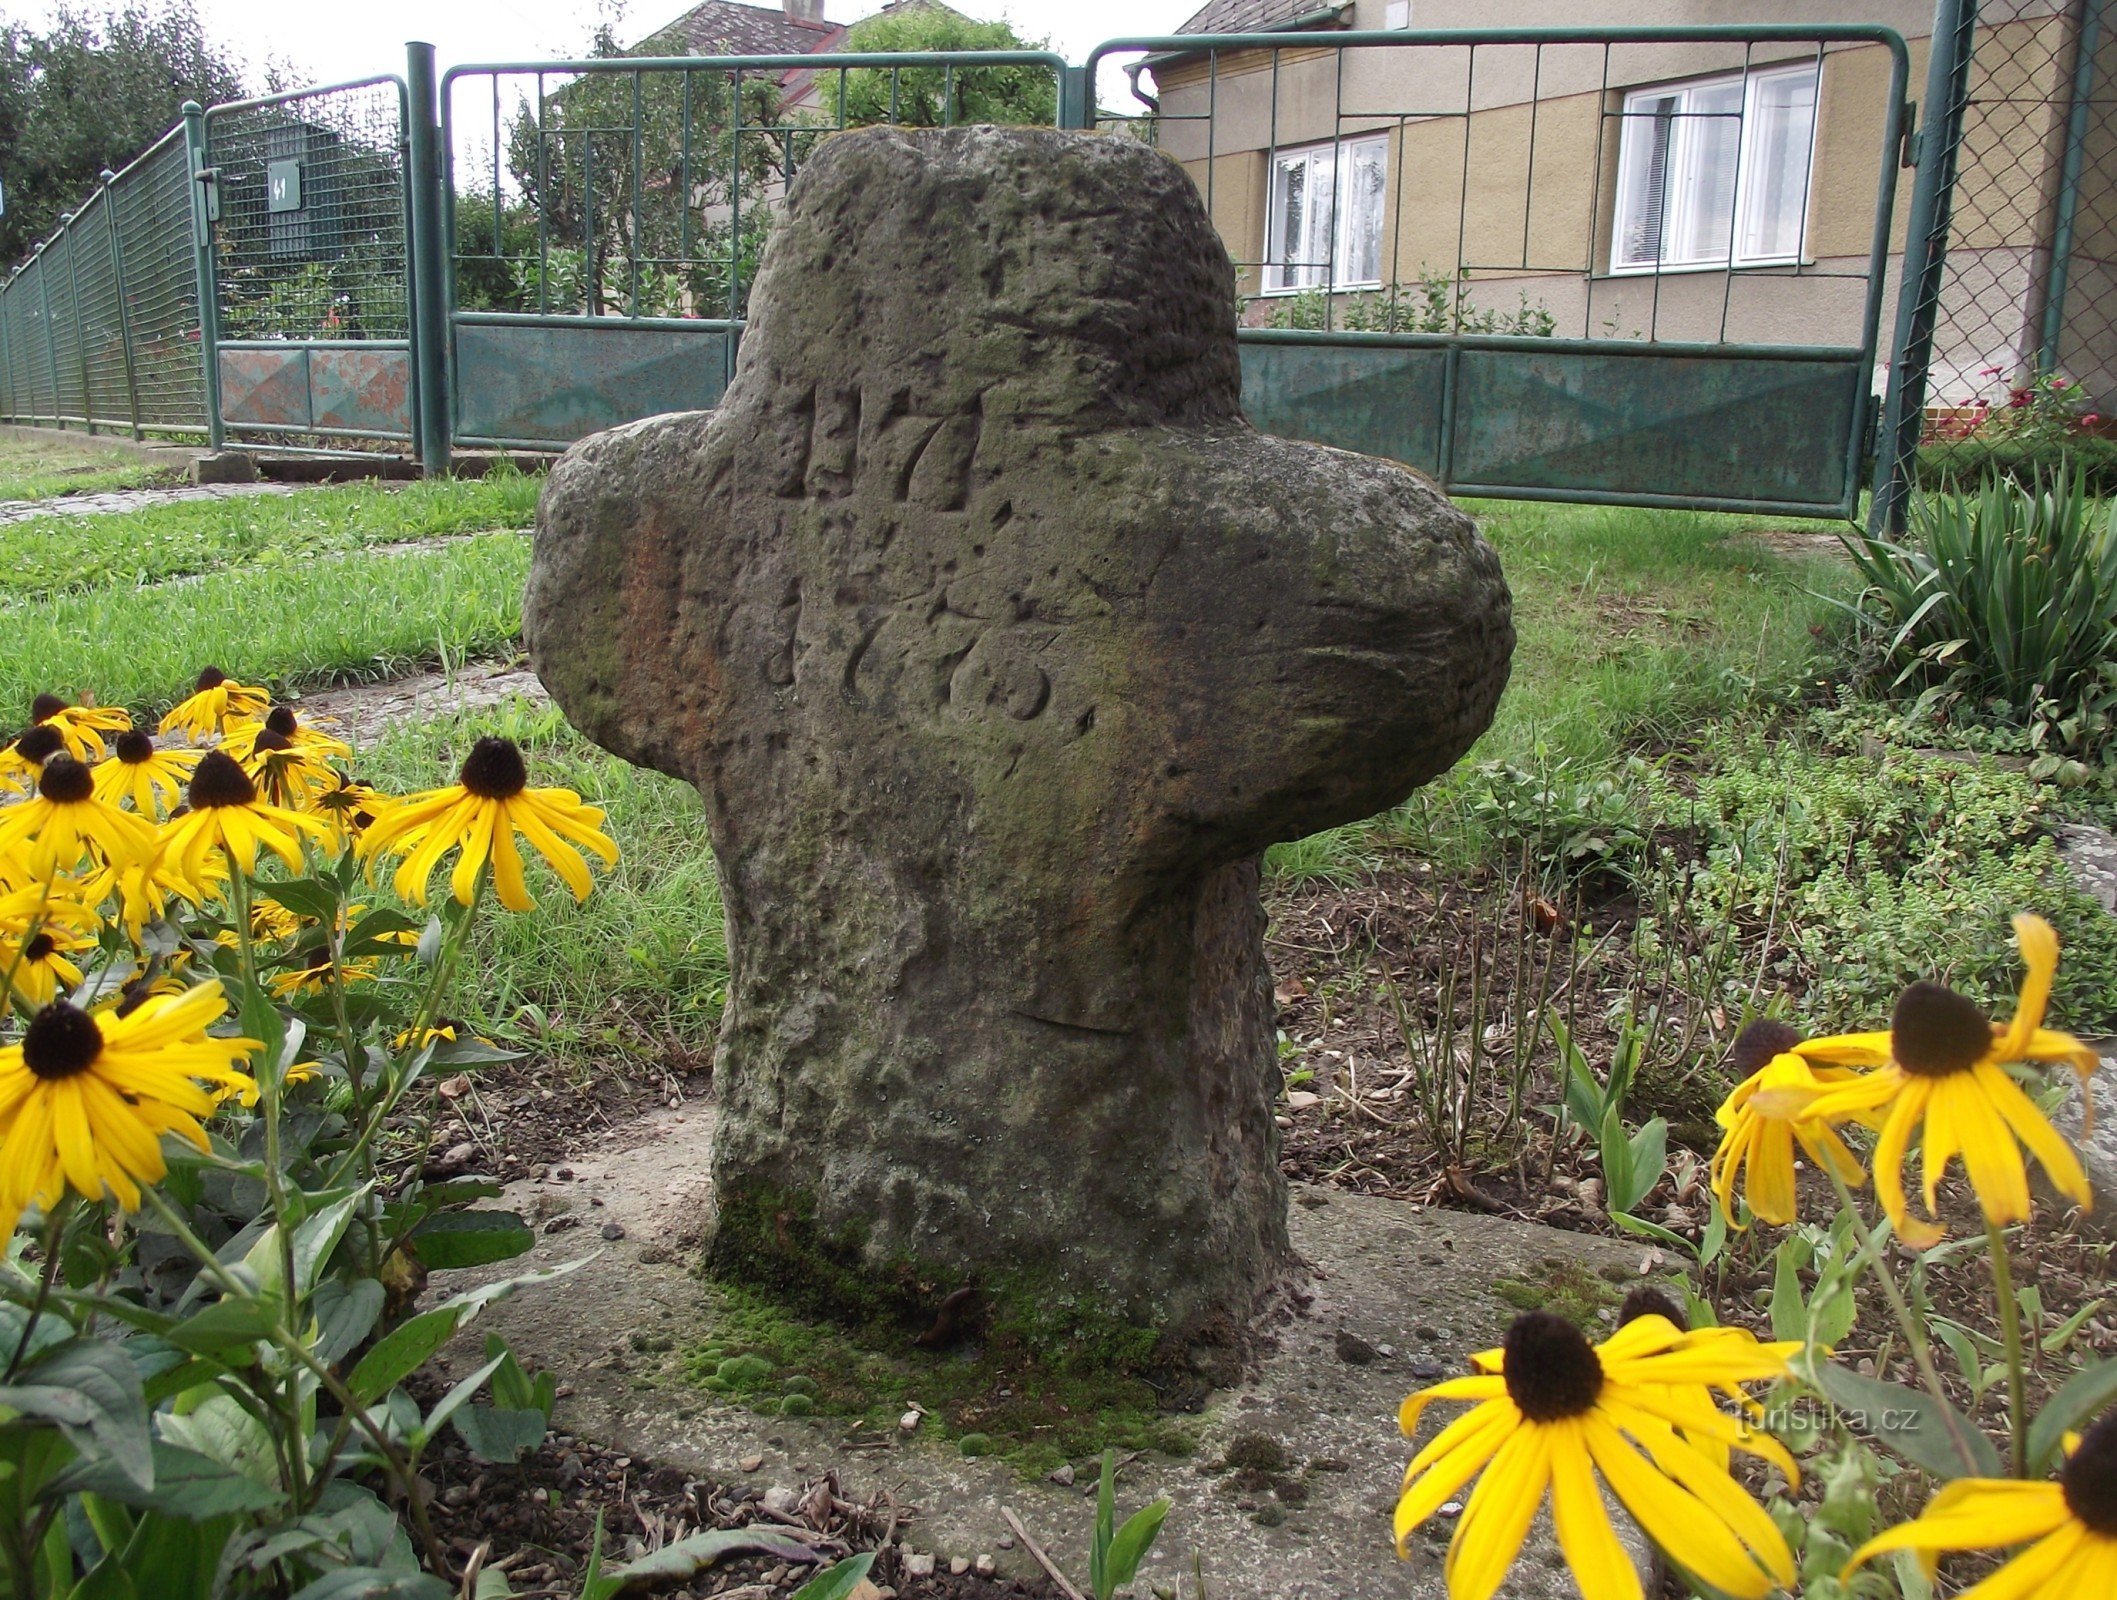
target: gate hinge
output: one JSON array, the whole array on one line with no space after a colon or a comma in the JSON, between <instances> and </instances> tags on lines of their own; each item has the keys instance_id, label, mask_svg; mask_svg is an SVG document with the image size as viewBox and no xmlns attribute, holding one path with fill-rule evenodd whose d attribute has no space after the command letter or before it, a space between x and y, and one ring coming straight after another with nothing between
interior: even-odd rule
<instances>
[{"instance_id":1,"label":"gate hinge","mask_svg":"<svg viewBox=\"0 0 2117 1600\"><path fill-rule=\"evenodd\" d=\"M1923 148L1923 138L1917 124L1919 108L1917 101L1906 101L1903 120L1902 150L1899 165L1904 168L1913 168L1917 166Z\"/></svg>"}]
</instances>

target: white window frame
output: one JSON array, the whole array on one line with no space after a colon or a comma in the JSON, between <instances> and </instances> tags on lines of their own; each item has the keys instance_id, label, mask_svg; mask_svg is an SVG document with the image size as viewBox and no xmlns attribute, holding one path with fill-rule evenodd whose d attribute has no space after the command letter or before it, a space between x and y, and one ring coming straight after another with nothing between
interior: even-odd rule
<instances>
[{"instance_id":1,"label":"white window frame","mask_svg":"<svg viewBox=\"0 0 2117 1600\"><path fill-rule=\"evenodd\" d=\"M1356 231L1345 224L1355 151L1378 151L1385 192L1388 179L1389 136L1387 131L1354 135L1309 145L1280 147L1270 152L1264 225L1262 294L1289 295L1320 289L1336 292L1381 288L1381 248L1376 250L1376 271L1372 277L1351 276L1351 253ZM1312 182L1305 186L1304 248L1291 264L1286 258L1281 212L1290 163L1304 162L1308 177L1313 178L1320 156L1334 174L1328 196L1319 197ZM1307 247L1320 223L1330 234L1328 263ZM1378 237L1386 212L1386 197L1376 196Z\"/></svg>"},{"instance_id":2,"label":"white window frame","mask_svg":"<svg viewBox=\"0 0 2117 1600\"><path fill-rule=\"evenodd\" d=\"M1811 218L1820 105L1820 62L1813 61L1696 78L1626 92L1617 165L1617 187L1607 271L1614 277L1799 265L1807 258L1807 237ZM1704 125L1706 118L1685 112L1692 96L1700 91L1740 84L1744 91L1739 125L1736 184L1724 250L1700 257L1661 255L1654 261L1628 261L1622 256L1636 206L1644 203L1633 154L1634 140L1652 136L1653 117L1642 108L1672 96L1680 98L1664 169L1664 212L1657 242L1663 247L1686 234L1685 187L1678 176L1687 175L1696 147L1684 130ZM1738 247L1752 229L1753 211L1761 204L1755 181L1759 163L1754 147L1763 123L1756 108L1764 86L1790 78L1806 78L1814 85L1809 112L1808 141L1793 251L1751 255Z\"/></svg>"}]
</instances>

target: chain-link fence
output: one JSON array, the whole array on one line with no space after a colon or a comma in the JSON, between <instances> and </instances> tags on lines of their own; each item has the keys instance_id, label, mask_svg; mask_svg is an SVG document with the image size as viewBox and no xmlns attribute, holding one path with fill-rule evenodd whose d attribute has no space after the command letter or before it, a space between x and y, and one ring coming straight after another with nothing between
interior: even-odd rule
<instances>
[{"instance_id":1,"label":"chain-link fence","mask_svg":"<svg viewBox=\"0 0 2117 1600\"><path fill-rule=\"evenodd\" d=\"M122 172L107 176L85 203L0 289L0 415L17 422L189 435L207 430L187 155L181 126L172 130Z\"/></svg>"},{"instance_id":2,"label":"chain-link fence","mask_svg":"<svg viewBox=\"0 0 2117 1600\"><path fill-rule=\"evenodd\" d=\"M1995 411L2117 412L2117 0L1985 0L1978 10L1927 396L1931 429L1944 435L1976 429Z\"/></svg>"}]
</instances>

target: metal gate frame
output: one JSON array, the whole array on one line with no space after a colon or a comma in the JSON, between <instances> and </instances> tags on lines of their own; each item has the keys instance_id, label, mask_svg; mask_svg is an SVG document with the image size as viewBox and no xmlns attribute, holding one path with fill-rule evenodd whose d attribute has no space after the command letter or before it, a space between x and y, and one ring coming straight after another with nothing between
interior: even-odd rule
<instances>
[{"instance_id":1,"label":"metal gate frame","mask_svg":"<svg viewBox=\"0 0 2117 1600\"><path fill-rule=\"evenodd\" d=\"M208 437L213 449L222 449L231 430L268 439L313 439L320 436L416 444L422 439L418 367L420 286L414 223L419 185L413 155L415 123L412 90L405 76L384 74L210 106L185 105L182 126L194 176L192 212ZM220 126L261 112L376 91L395 91L397 130L391 153L398 164L396 207L402 246L403 334L384 338L327 338L319 333L230 338L224 330L229 303L220 263L230 217L224 216L222 186L230 136ZM265 215L299 216L304 229L324 224L306 216L309 195L305 189L295 210ZM313 125L294 118L304 150ZM432 47L412 46L414 70L423 49L430 70ZM233 410L226 396L232 378L241 393ZM307 264L313 255L290 256Z\"/></svg>"},{"instance_id":2,"label":"metal gate frame","mask_svg":"<svg viewBox=\"0 0 2117 1600\"><path fill-rule=\"evenodd\" d=\"M569 444L586 432L646 413L610 410L600 381L643 383L666 410L714 405L734 374L744 318L639 316L636 260L631 315L462 310L456 293L457 215L455 86L468 80L488 77L493 83L494 191L498 192L499 85L502 77L536 77L540 116L546 101L543 77L630 77L633 85L632 157L636 174L640 160L641 85L649 76L680 75L686 83L685 114L688 120L690 78L727 75L732 87L734 161L739 162L741 137L790 131L742 125L742 77L800 71L839 73L839 125L844 125L846 71L889 70L895 73L915 69L944 72L943 108L953 104L950 76L958 69L1024 66L1052 72L1057 126L1078 125L1087 114L1083 72L1055 53L1036 50L950 53L882 52L788 55L593 58L545 61L468 63L448 68L439 85L448 320L444 344L451 442L489 448L549 449ZM729 304L741 299L740 182L733 191ZM524 376L561 372L579 380L557 396L522 395ZM544 414L567 413L567 425L535 433L517 424L545 400ZM513 408L502 414L496 393L504 383ZM683 182L691 180L687 119ZM636 182L631 202L636 228L640 198ZM801 133L837 131L822 123ZM540 159L546 137L539 122Z\"/></svg>"}]
</instances>

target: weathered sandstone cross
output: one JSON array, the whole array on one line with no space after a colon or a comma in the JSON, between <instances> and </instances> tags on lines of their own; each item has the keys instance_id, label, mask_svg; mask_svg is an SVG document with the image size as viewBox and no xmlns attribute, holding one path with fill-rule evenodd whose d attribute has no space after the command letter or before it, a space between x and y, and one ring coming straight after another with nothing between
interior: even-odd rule
<instances>
[{"instance_id":1,"label":"weathered sandstone cross","mask_svg":"<svg viewBox=\"0 0 2117 1600\"><path fill-rule=\"evenodd\" d=\"M1273 1110L1280 1083L1257 865L1265 845L1373 814L1448 767L1489 723L1514 643L1506 585L1472 523L1417 474L1387 462L1255 434L1240 415L1233 269L1183 171L1129 138L965 127L866 131L829 139L796 184L756 286L738 374L716 411L658 418L584 440L554 470L540 510L525 622L535 667L575 726L620 756L693 782L703 794L725 902L732 976L718 1056L715 1259L814 1298L917 1315L972 1287L992 1328L1048 1343L1125 1334L1097 1349L1217 1366L1289 1258Z\"/></svg>"}]
</instances>

